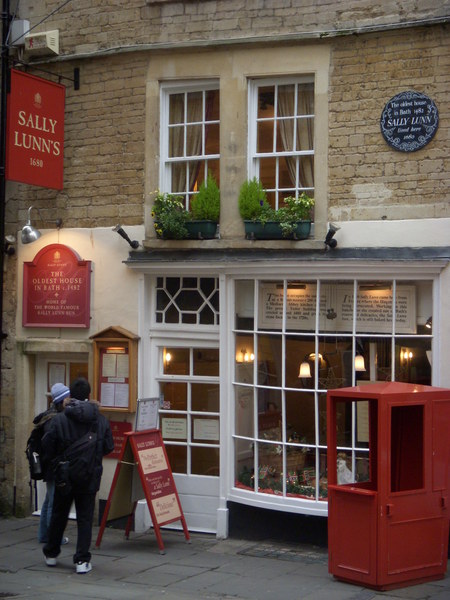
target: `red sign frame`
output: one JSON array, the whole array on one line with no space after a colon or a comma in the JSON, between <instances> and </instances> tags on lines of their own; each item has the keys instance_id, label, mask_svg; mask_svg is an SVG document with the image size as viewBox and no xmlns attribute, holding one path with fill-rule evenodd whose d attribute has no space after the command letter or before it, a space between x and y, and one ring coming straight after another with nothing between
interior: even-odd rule
<instances>
[{"instance_id":1,"label":"red sign frame","mask_svg":"<svg viewBox=\"0 0 450 600\"><path fill-rule=\"evenodd\" d=\"M11 89L7 101L7 137L6 160L6 179L53 189L63 189L64 120L65 108L65 86L13 69L11 69Z\"/></svg>"},{"instance_id":2,"label":"red sign frame","mask_svg":"<svg viewBox=\"0 0 450 600\"><path fill-rule=\"evenodd\" d=\"M24 262L23 279L23 327L71 327L88 328L90 324L90 305L91 261L82 260L74 250L62 244L51 244L41 249L31 262Z\"/></svg>"},{"instance_id":3,"label":"red sign frame","mask_svg":"<svg viewBox=\"0 0 450 600\"><path fill-rule=\"evenodd\" d=\"M137 468L142 488L150 513L157 541L161 554L165 553L160 527L180 520L186 540L190 542L189 533L181 505L161 433L157 428L138 432L125 432L123 445L121 450L100 526L96 542L96 548L100 547L101 542L110 511L115 515L128 516L125 534L128 539L137 502L131 500L132 474L130 467Z\"/></svg>"}]
</instances>

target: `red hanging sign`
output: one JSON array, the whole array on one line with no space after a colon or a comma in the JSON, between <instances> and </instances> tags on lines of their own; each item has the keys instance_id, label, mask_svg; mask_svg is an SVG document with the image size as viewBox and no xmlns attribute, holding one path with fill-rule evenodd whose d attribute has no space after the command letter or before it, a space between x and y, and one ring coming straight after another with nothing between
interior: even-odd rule
<instances>
[{"instance_id":1,"label":"red hanging sign","mask_svg":"<svg viewBox=\"0 0 450 600\"><path fill-rule=\"evenodd\" d=\"M33 261L24 263L23 282L23 327L83 327L88 328L90 324L90 284L91 262L83 260L69 247L59 244L51 244L41 249L36 255Z\"/></svg>"},{"instance_id":2,"label":"red hanging sign","mask_svg":"<svg viewBox=\"0 0 450 600\"><path fill-rule=\"evenodd\" d=\"M65 87L11 68L11 91L8 96L7 123L6 179L53 189L63 189L64 110L65 106Z\"/></svg>"}]
</instances>

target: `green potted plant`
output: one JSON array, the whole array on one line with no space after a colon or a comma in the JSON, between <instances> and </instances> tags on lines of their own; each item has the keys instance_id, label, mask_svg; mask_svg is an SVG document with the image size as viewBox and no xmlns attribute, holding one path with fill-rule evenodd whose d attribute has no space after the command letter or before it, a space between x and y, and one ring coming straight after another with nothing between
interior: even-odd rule
<instances>
[{"instance_id":1,"label":"green potted plant","mask_svg":"<svg viewBox=\"0 0 450 600\"><path fill-rule=\"evenodd\" d=\"M260 181L254 178L242 184L239 196L239 208L240 214L244 221L245 231L247 239L305 239L309 236L311 227L311 214L314 203L314 199L310 197L304 192L297 197L285 197L283 206L276 210L269 205L265 191Z\"/></svg>"},{"instance_id":2,"label":"green potted plant","mask_svg":"<svg viewBox=\"0 0 450 600\"><path fill-rule=\"evenodd\" d=\"M220 214L220 191L216 181L212 175L208 175L207 180L200 185L198 193L192 198L191 207L191 220L186 223L190 238L209 239L215 237Z\"/></svg>"},{"instance_id":3,"label":"green potted plant","mask_svg":"<svg viewBox=\"0 0 450 600\"><path fill-rule=\"evenodd\" d=\"M189 213L185 210L183 198L174 194L158 192L155 198L152 210L152 216L154 220L154 225L158 238L175 239L183 239L188 237L188 232L186 224L189 219Z\"/></svg>"}]
</instances>

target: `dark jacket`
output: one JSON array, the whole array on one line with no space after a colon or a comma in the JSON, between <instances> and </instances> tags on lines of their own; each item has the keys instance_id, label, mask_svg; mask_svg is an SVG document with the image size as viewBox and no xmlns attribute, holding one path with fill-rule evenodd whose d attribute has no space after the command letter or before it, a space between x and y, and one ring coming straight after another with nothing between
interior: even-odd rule
<instances>
[{"instance_id":1,"label":"dark jacket","mask_svg":"<svg viewBox=\"0 0 450 600\"><path fill-rule=\"evenodd\" d=\"M42 429L41 436L43 437L49 429L50 423L52 418L58 414L56 409L53 403L47 410L40 413L34 418L33 423L35 429ZM50 481L54 479L54 475L52 467L45 459L44 456L40 456L44 482L45 481Z\"/></svg>"},{"instance_id":2,"label":"dark jacket","mask_svg":"<svg viewBox=\"0 0 450 600\"><path fill-rule=\"evenodd\" d=\"M97 443L94 474L92 478L83 489L74 490L75 492L94 493L99 489L103 470L102 463L103 456L113 451L114 445L112 434L108 420L99 413L98 403L94 402L76 400L72 399L63 412L58 414L50 421L50 425L42 440L43 453L45 461L58 461L68 447L92 428L92 424L96 422L97 426Z\"/></svg>"}]
</instances>

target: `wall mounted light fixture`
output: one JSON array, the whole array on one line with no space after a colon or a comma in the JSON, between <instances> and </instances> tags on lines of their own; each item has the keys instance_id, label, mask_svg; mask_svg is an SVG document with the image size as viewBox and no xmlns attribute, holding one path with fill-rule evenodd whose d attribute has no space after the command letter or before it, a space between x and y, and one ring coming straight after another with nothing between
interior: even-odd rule
<instances>
[{"instance_id":1,"label":"wall mounted light fixture","mask_svg":"<svg viewBox=\"0 0 450 600\"><path fill-rule=\"evenodd\" d=\"M425 324L425 326L426 328L431 330L432 328L432 316L430 316L427 320Z\"/></svg>"},{"instance_id":2,"label":"wall mounted light fixture","mask_svg":"<svg viewBox=\"0 0 450 600\"><path fill-rule=\"evenodd\" d=\"M15 249L16 239L14 235L6 235L4 239L4 251L5 255L10 256L14 255L15 253Z\"/></svg>"},{"instance_id":3,"label":"wall mounted light fixture","mask_svg":"<svg viewBox=\"0 0 450 600\"><path fill-rule=\"evenodd\" d=\"M131 240L120 224L117 224L113 229L113 231L118 233L122 238L126 240L133 249L137 249L139 246L139 242L135 240Z\"/></svg>"},{"instance_id":4,"label":"wall mounted light fixture","mask_svg":"<svg viewBox=\"0 0 450 600\"><path fill-rule=\"evenodd\" d=\"M37 207L29 206L28 213L27 222L22 229L21 238L22 244L26 244L31 243L35 241L41 237L41 232L31 225L31 210L34 208L39 214L41 220L45 222L38 208ZM47 221L50 223L55 223L58 230L62 227L62 219L58 218L58 219Z\"/></svg>"},{"instance_id":5,"label":"wall mounted light fixture","mask_svg":"<svg viewBox=\"0 0 450 600\"><path fill-rule=\"evenodd\" d=\"M326 250L334 248L337 246L337 240L333 238L336 233L340 228L336 225L330 222L328 231L325 238L324 243L326 247Z\"/></svg>"}]
</instances>

